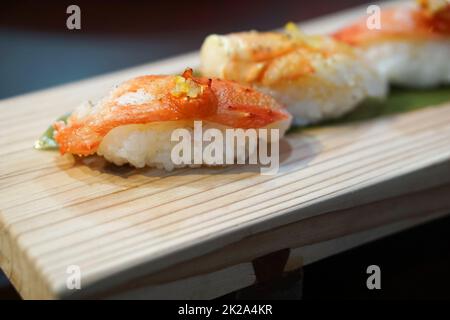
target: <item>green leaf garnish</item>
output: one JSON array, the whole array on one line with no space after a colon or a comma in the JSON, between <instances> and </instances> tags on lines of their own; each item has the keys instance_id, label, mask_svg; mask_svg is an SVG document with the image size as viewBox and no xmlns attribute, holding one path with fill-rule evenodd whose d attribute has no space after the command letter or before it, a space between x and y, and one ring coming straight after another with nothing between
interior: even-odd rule
<instances>
[{"instance_id":1,"label":"green leaf garnish","mask_svg":"<svg viewBox=\"0 0 450 320\"><path fill-rule=\"evenodd\" d=\"M48 128L34 144L34 148L40 150L54 150L58 149L58 145L55 139L54 138L54 130L53 126L49 126ZM58 118L57 121L63 121L67 124L67 120L70 115L70 113L68 113Z\"/></svg>"},{"instance_id":2,"label":"green leaf garnish","mask_svg":"<svg viewBox=\"0 0 450 320\"><path fill-rule=\"evenodd\" d=\"M408 89L396 87L392 88L388 96L385 100L372 99L368 99L363 102L353 111L339 118L325 121L304 127L292 127L289 132L294 132L300 129L305 128L319 127L331 125L339 125L354 122L365 121L384 116L387 116L415 110L444 103L450 101L450 86L444 86L442 87L427 89Z\"/></svg>"}]
</instances>

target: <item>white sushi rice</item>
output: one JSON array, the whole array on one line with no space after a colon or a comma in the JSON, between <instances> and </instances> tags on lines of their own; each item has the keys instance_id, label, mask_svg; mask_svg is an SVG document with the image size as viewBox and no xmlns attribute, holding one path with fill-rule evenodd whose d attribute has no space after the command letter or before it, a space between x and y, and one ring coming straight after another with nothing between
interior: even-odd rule
<instances>
[{"instance_id":1,"label":"white sushi rice","mask_svg":"<svg viewBox=\"0 0 450 320\"><path fill-rule=\"evenodd\" d=\"M120 126L113 129L104 137L97 151L98 154L105 157L105 159L117 165L123 165L128 163L138 168L146 166L153 167L170 171L175 168L188 167L198 167L193 160L188 164L175 165L171 158L171 153L178 141L171 141L171 135L174 130L178 128L183 128L189 131L193 140L194 134L194 126L193 121L168 121L166 122L157 122L146 124L135 124ZM290 119L272 124L266 128L279 128L280 139L290 126ZM210 128L219 129L225 137L225 129L228 128L214 123L202 122L202 128L203 132ZM224 144L224 151L228 147ZM204 148L209 142L203 144Z\"/></svg>"},{"instance_id":2,"label":"white sushi rice","mask_svg":"<svg viewBox=\"0 0 450 320\"><path fill-rule=\"evenodd\" d=\"M392 40L372 45L364 49L365 59L384 77L388 79L391 83L402 86L423 88L432 87L441 84L446 84L450 83L450 41L429 41L420 41Z\"/></svg>"},{"instance_id":3,"label":"white sushi rice","mask_svg":"<svg viewBox=\"0 0 450 320\"><path fill-rule=\"evenodd\" d=\"M336 118L350 111L363 101L369 97L382 99L387 95L388 87L386 80L380 76L362 61L343 54L336 54L327 58L320 57L317 59L311 59L311 62L316 72L314 76L315 80L304 84L287 83L284 87L279 86L274 90L263 88L260 89L272 95L276 99L287 106L289 111L295 116L295 119L298 124L314 123L322 120Z\"/></svg>"}]
</instances>

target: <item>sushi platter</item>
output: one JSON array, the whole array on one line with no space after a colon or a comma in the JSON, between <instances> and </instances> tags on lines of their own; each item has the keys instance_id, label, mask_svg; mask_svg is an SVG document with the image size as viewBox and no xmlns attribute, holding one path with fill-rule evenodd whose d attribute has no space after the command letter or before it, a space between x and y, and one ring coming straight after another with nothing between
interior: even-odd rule
<instances>
[{"instance_id":1,"label":"sushi platter","mask_svg":"<svg viewBox=\"0 0 450 320\"><path fill-rule=\"evenodd\" d=\"M195 69L200 65L199 52L194 52L165 60L0 101L1 114L0 211L0 266L23 298L35 299L105 298L208 299L218 297L261 281L255 271L254 260L278 252L286 252L280 271L290 271L332 255L443 216L450 212L450 99L431 101L428 106L409 111L381 115L357 121L334 122L290 130L280 142L280 166L276 175L261 175L258 167L242 165L219 167L183 168L170 171L146 167L116 166L97 156L77 158L51 151L33 149L34 140L58 117L73 110L84 96L95 101L105 95L110 88L126 79L145 74L176 74L188 67ZM366 5L303 23L300 29L313 33L328 33L365 14ZM73 270L79 271L81 289L69 286Z\"/></svg>"}]
</instances>

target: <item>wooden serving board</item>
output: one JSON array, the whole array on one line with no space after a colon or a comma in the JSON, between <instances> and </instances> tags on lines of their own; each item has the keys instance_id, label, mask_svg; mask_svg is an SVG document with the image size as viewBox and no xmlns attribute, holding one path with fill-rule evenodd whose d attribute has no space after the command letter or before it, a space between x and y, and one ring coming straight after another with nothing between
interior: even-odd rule
<instances>
[{"instance_id":1,"label":"wooden serving board","mask_svg":"<svg viewBox=\"0 0 450 320\"><path fill-rule=\"evenodd\" d=\"M255 274L251 263L254 259L285 248L291 248L284 270L289 270L372 240L441 216L450 212L450 104L373 120L311 129L289 134L281 143L281 166L277 176L261 176L257 167L244 166L220 168L183 169L170 172L152 169L137 170L109 165L99 158L88 158L82 161L60 156L57 152L34 151L33 143L43 130L57 117L72 110L81 100L99 98L113 85L133 76L151 73L172 73L198 65L197 52L160 62L1 101L0 224L0 266L24 298L78 298L82 297L149 298L212 298L255 283ZM364 13L365 6L301 25L307 32L327 32ZM80 266L82 290L67 290L67 268L72 265Z\"/></svg>"}]
</instances>

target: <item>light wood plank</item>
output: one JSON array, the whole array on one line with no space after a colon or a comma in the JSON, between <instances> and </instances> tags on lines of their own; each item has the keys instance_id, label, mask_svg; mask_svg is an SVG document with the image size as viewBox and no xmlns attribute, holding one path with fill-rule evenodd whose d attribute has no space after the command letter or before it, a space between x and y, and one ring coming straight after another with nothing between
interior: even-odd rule
<instances>
[{"instance_id":1,"label":"light wood plank","mask_svg":"<svg viewBox=\"0 0 450 320\"><path fill-rule=\"evenodd\" d=\"M261 176L257 167L249 166L176 170L170 173L153 169L131 170L114 168L98 158L78 160L52 152L40 152L32 149L33 142L56 117L73 109L83 99L95 99L120 81L144 73L176 73L188 66L198 66L198 55L194 53L183 56L1 101L2 124L10 124L11 130L1 127L0 198L0 265L24 298L51 298L70 297L74 293L66 289L66 267L76 264L82 268L83 290L74 294L80 297L110 292L117 296L142 294L151 297L162 296L175 286L196 286L207 280L211 283L198 297L211 297L248 283L252 276L245 272L245 276L226 283L219 278L225 274L235 275L242 272L240 265L255 257L283 247L303 248L302 258L323 252L318 245L334 239L316 239L317 247L277 233L280 228L306 223L312 219L339 221L336 212L437 187L450 182L450 104L370 121L312 129L290 134L282 142L280 172L275 176ZM372 215L367 220L370 225L361 228L362 220L354 213L335 225L339 232L333 236L338 238L396 222L402 217L413 225L429 218L430 213L446 207L448 203L441 190L439 199L425 207L414 206L422 212L411 211L407 205L402 205L400 211L383 210L382 221ZM306 24L302 27L308 32L323 31L333 28L353 17L365 13L365 6L345 13L333 15ZM198 267L195 274L170 273L175 279L165 278L164 274L176 267L186 273L193 260L220 252L219 259L214 260L214 270L205 270L198 274L207 263ZM253 244L244 252L237 250L224 256L227 248L242 242ZM130 292L126 285L145 277L148 286ZM363 236L350 241L353 246L364 242ZM336 247L329 254L347 246L336 240ZM405 212L415 212L415 216L401 216ZM316 225L309 225L309 232L313 232Z\"/></svg>"}]
</instances>

